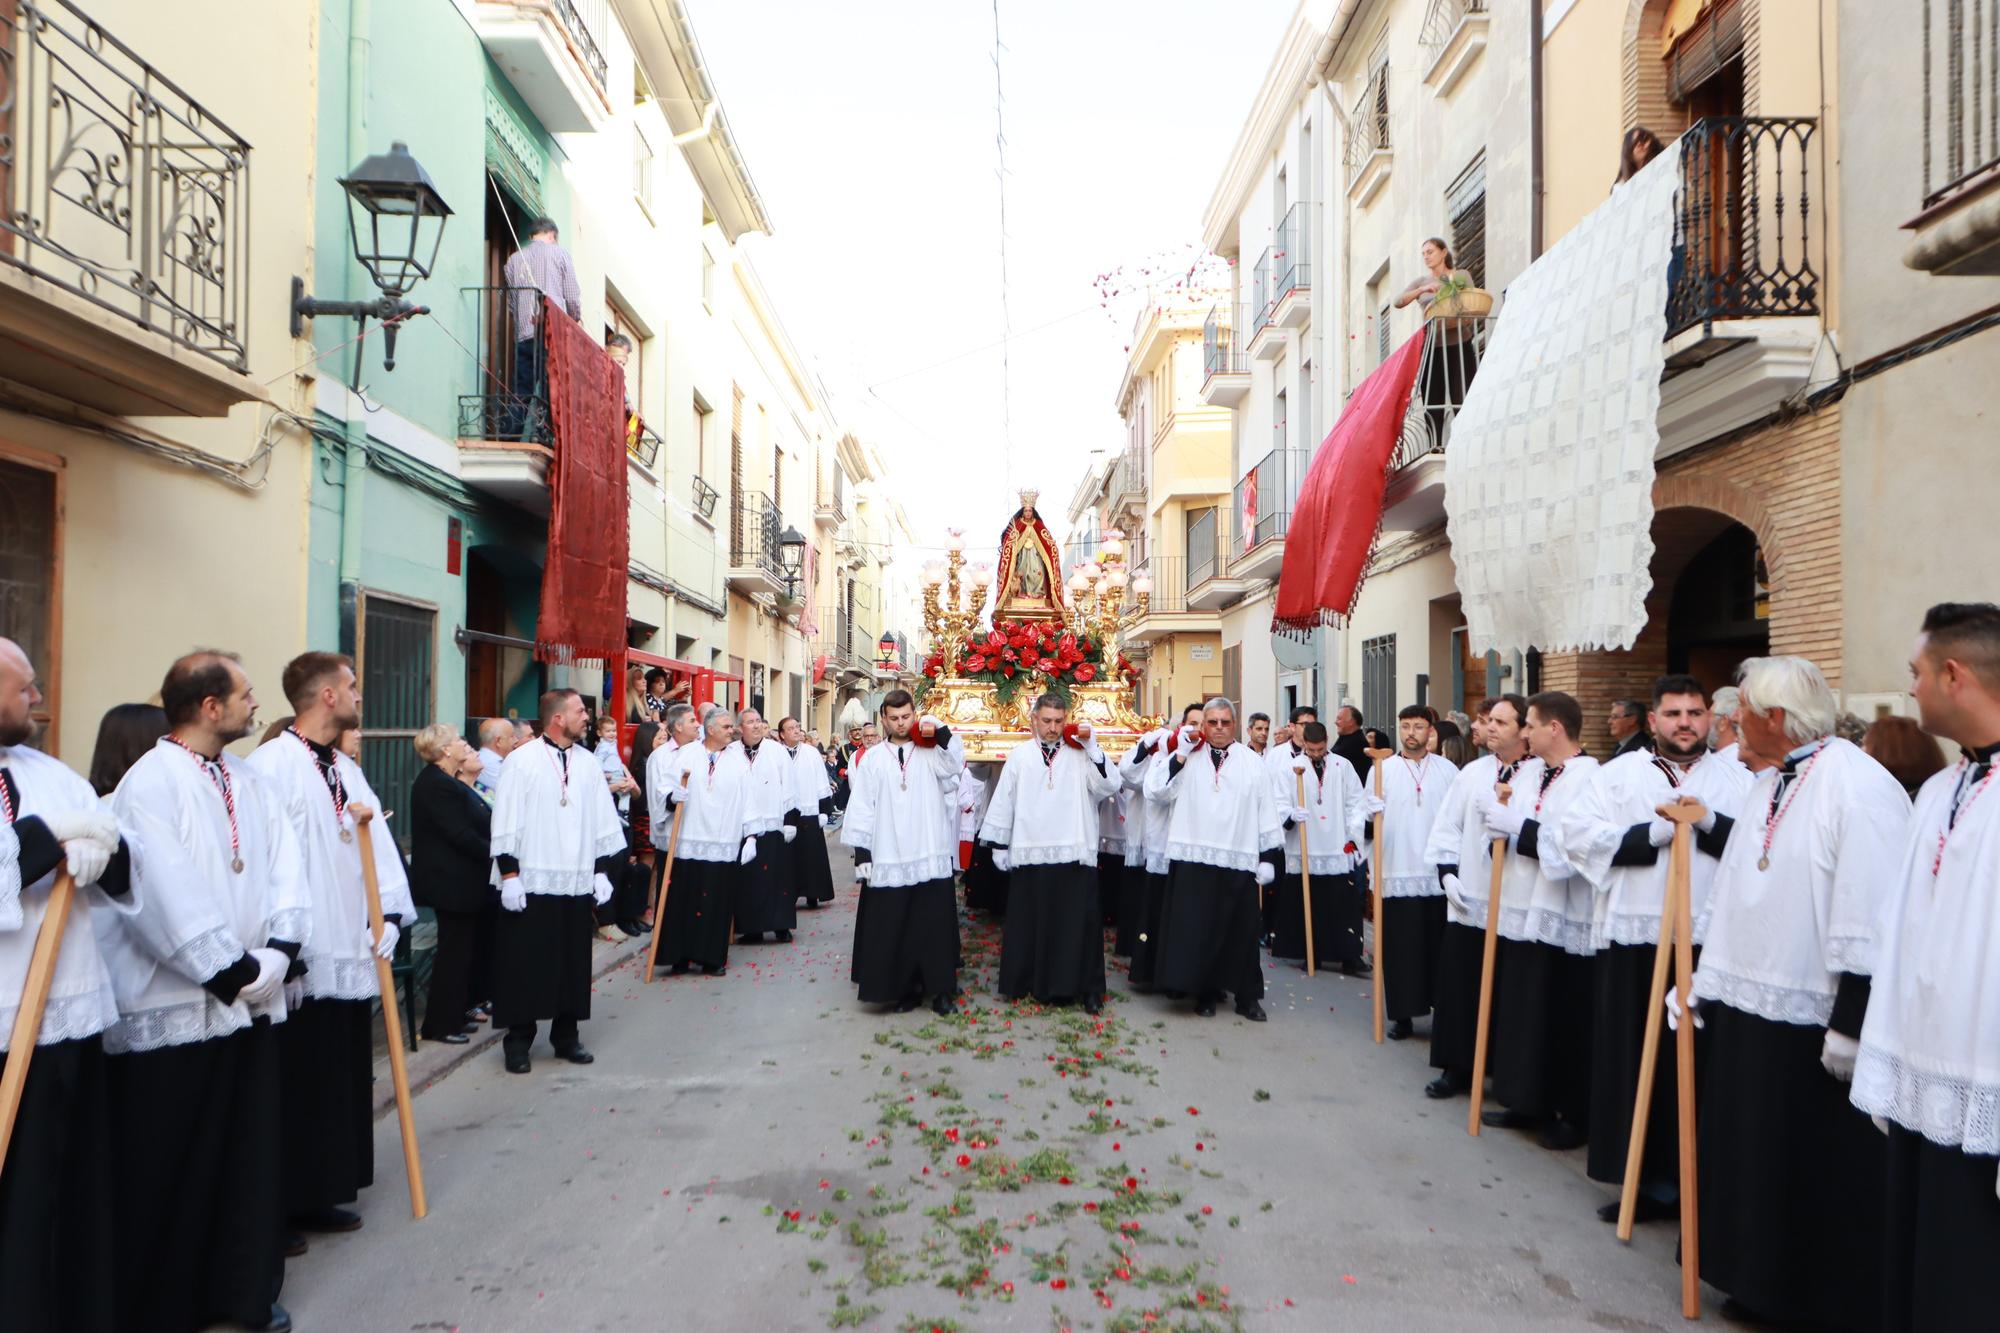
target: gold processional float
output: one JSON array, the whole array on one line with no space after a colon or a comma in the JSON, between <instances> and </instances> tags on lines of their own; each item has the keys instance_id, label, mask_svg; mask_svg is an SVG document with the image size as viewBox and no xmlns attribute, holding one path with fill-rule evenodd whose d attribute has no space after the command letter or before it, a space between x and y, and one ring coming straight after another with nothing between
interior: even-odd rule
<instances>
[{"instance_id":1,"label":"gold processional float","mask_svg":"<svg viewBox=\"0 0 2000 1333\"><path fill-rule=\"evenodd\" d=\"M996 565L966 567L961 532L951 531L946 562L925 567L923 599L927 654L917 688L921 712L942 719L963 742L967 761L1003 761L1015 746L1029 738L1033 703L1044 692L1067 698L1072 722L1089 722L1101 747L1113 759L1123 755L1156 721L1137 712L1139 671L1118 651L1118 632L1129 592L1138 615L1144 615L1151 592L1147 578L1129 576L1121 534L1109 533L1094 558L1079 565L1063 584L1059 551L1035 510L1036 490L1021 491L1021 505L1001 534ZM990 591L992 616L985 615Z\"/></svg>"}]
</instances>

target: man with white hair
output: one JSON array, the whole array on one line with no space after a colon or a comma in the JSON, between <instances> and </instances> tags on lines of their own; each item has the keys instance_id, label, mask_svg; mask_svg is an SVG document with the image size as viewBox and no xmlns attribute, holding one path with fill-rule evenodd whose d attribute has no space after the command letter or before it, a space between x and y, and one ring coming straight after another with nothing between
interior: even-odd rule
<instances>
[{"instance_id":1,"label":"man with white hair","mask_svg":"<svg viewBox=\"0 0 2000 1333\"><path fill-rule=\"evenodd\" d=\"M1932 776L1919 792L1884 925L1852 1089L1852 1103L1877 1117L1888 1134L1887 1327L1916 1331L1985 1327L2000 1304L2000 1199L1995 1196L2000 1163L2000 1035L1993 1026L1996 979L2000 979L2000 918L1994 910L2000 859L2000 796L1990 792L2000 749L2000 605L1946 603L1927 612L1911 658L1912 692L1924 729L1961 747L1959 763Z\"/></svg>"},{"instance_id":2,"label":"man with white hair","mask_svg":"<svg viewBox=\"0 0 2000 1333\"><path fill-rule=\"evenodd\" d=\"M474 782L475 787L490 801L498 788L500 774L505 757L516 745L515 725L508 718L490 717L479 722L477 734L479 743L478 754L481 761L481 769Z\"/></svg>"},{"instance_id":3,"label":"man with white hair","mask_svg":"<svg viewBox=\"0 0 2000 1333\"><path fill-rule=\"evenodd\" d=\"M791 756L781 744L767 743L771 729L759 710L745 707L739 714L741 751L749 770L750 789L745 810L745 834L755 840L755 855L742 868L737 887L735 927L739 944L759 942L768 931L781 943L790 943L796 923L796 895L790 851L799 821Z\"/></svg>"},{"instance_id":4,"label":"man with white hair","mask_svg":"<svg viewBox=\"0 0 2000 1333\"><path fill-rule=\"evenodd\" d=\"M1740 807L1708 897L1704 948L1693 982L1694 1021L1707 1029L1698 1132L1701 1277L1762 1320L1816 1327L1870 1329L1881 1326L1885 1142L1848 1100L1884 907L1901 873L1911 806L1899 782L1856 746L1833 735L1839 707L1819 669L1801 657L1747 659L1739 670L1741 745L1767 762ZM1686 1022L1676 992L1669 991L1669 1019Z\"/></svg>"},{"instance_id":5,"label":"man with white hair","mask_svg":"<svg viewBox=\"0 0 2000 1333\"><path fill-rule=\"evenodd\" d=\"M1722 758L1742 762L1737 719L1741 709L1740 692L1736 686L1724 686L1714 692L1711 703L1709 732L1707 740L1708 748Z\"/></svg>"},{"instance_id":6,"label":"man with white hair","mask_svg":"<svg viewBox=\"0 0 2000 1333\"><path fill-rule=\"evenodd\" d=\"M1237 1014L1253 1022L1267 1021L1260 1000L1265 989L1257 944L1262 920L1258 892L1275 881L1284 857L1284 840L1273 785L1265 762L1236 740L1236 709L1230 701L1217 697L1204 704L1200 728L1182 727L1175 752L1165 765L1153 765L1146 778L1147 797L1171 804L1166 843L1170 875L1162 909L1156 985L1193 996L1197 1016L1212 1017L1223 993L1233 994Z\"/></svg>"},{"instance_id":7,"label":"man with white hair","mask_svg":"<svg viewBox=\"0 0 2000 1333\"><path fill-rule=\"evenodd\" d=\"M657 787L659 805L653 807L651 836L657 849L662 873L675 817L681 821L663 917L654 926L660 933L657 960L679 976L698 963L708 977L725 974L741 866L756 856L755 839L746 835L750 795L750 768L736 740L736 715L718 707L708 712L699 742L680 745Z\"/></svg>"}]
</instances>

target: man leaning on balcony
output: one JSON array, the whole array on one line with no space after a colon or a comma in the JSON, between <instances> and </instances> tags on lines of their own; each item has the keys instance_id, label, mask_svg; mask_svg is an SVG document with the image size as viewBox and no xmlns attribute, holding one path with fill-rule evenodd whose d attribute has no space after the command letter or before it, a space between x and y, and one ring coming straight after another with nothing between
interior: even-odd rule
<instances>
[{"instance_id":1,"label":"man leaning on balcony","mask_svg":"<svg viewBox=\"0 0 2000 1333\"><path fill-rule=\"evenodd\" d=\"M561 306L573 320L582 321L580 290L572 259L559 242L559 229L553 220L542 216L530 224L528 242L510 256L503 270L509 293L514 340L513 393L517 409L510 413L510 426L522 426L529 403L545 401L545 345L539 337L543 296Z\"/></svg>"}]
</instances>

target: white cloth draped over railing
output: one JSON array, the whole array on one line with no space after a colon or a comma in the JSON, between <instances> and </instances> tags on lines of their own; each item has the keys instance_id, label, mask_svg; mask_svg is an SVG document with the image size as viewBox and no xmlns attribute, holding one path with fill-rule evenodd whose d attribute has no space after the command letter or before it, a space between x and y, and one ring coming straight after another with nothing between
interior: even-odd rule
<instances>
[{"instance_id":1,"label":"white cloth draped over railing","mask_svg":"<svg viewBox=\"0 0 2000 1333\"><path fill-rule=\"evenodd\" d=\"M1680 145L1675 143L1563 237L1507 288L1505 306L1454 424L1447 456L1445 505L1456 573L1473 648L1482 651L1629 649L1646 622L1644 602L1650 588L1652 490Z\"/></svg>"}]
</instances>

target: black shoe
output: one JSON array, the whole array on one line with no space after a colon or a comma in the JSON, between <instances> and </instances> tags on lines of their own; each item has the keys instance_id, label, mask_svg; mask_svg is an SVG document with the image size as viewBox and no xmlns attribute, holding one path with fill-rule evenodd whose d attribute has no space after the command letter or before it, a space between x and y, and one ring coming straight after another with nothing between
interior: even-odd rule
<instances>
[{"instance_id":1,"label":"black shoe","mask_svg":"<svg viewBox=\"0 0 2000 1333\"><path fill-rule=\"evenodd\" d=\"M1482 1124L1489 1127L1515 1129L1535 1128L1542 1123L1541 1118L1510 1109L1492 1108L1483 1111L1481 1117Z\"/></svg>"},{"instance_id":2,"label":"black shoe","mask_svg":"<svg viewBox=\"0 0 2000 1333\"><path fill-rule=\"evenodd\" d=\"M1565 1151L1582 1146L1587 1140L1587 1133L1574 1123L1564 1120L1554 1120L1549 1123L1539 1137L1540 1145L1551 1151Z\"/></svg>"},{"instance_id":3,"label":"black shoe","mask_svg":"<svg viewBox=\"0 0 2000 1333\"><path fill-rule=\"evenodd\" d=\"M782 944L792 942L793 936L790 930L780 929L775 934L775 941Z\"/></svg>"},{"instance_id":4,"label":"black shoe","mask_svg":"<svg viewBox=\"0 0 2000 1333\"><path fill-rule=\"evenodd\" d=\"M953 997L945 995L938 995L933 998L931 1006L934 1012L940 1016L949 1016L953 1011Z\"/></svg>"},{"instance_id":5,"label":"black shoe","mask_svg":"<svg viewBox=\"0 0 2000 1333\"><path fill-rule=\"evenodd\" d=\"M1215 1016L1217 1011L1215 1003L1211 1000L1203 999L1197 1003L1193 1012L1197 1016L1206 1018Z\"/></svg>"},{"instance_id":6,"label":"black shoe","mask_svg":"<svg viewBox=\"0 0 2000 1333\"><path fill-rule=\"evenodd\" d=\"M354 1211L336 1207L328 1207L308 1213L296 1215L289 1219L290 1225L302 1232L325 1233L337 1233L358 1231L363 1225L363 1218Z\"/></svg>"},{"instance_id":7,"label":"black shoe","mask_svg":"<svg viewBox=\"0 0 2000 1333\"><path fill-rule=\"evenodd\" d=\"M650 928L639 921L619 922L619 929L629 936L636 938L650 934Z\"/></svg>"},{"instance_id":8,"label":"black shoe","mask_svg":"<svg viewBox=\"0 0 2000 1333\"><path fill-rule=\"evenodd\" d=\"M514 1074L528 1074L531 1069L531 1061L527 1052L510 1052L505 1053L504 1066L507 1073Z\"/></svg>"},{"instance_id":9,"label":"black shoe","mask_svg":"<svg viewBox=\"0 0 2000 1333\"><path fill-rule=\"evenodd\" d=\"M1389 1040L1400 1041L1405 1040L1414 1035L1414 1028L1410 1019L1400 1019L1394 1021L1389 1027L1386 1034Z\"/></svg>"},{"instance_id":10,"label":"black shoe","mask_svg":"<svg viewBox=\"0 0 2000 1333\"><path fill-rule=\"evenodd\" d=\"M1636 1197L1635 1222L1641 1223L1679 1218L1678 1204L1669 1203L1647 1195L1642 1192ZM1601 1221L1610 1224L1616 1224L1621 1206L1617 1200L1601 1206L1596 1212Z\"/></svg>"},{"instance_id":11,"label":"black shoe","mask_svg":"<svg viewBox=\"0 0 2000 1333\"><path fill-rule=\"evenodd\" d=\"M256 1333L291 1333L294 1327L292 1318L282 1305L273 1302L268 1320L257 1328Z\"/></svg>"},{"instance_id":12,"label":"black shoe","mask_svg":"<svg viewBox=\"0 0 2000 1333\"><path fill-rule=\"evenodd\" d=\"M557 1058L576 1065L586 1065L594 1063L594 1055L579 1042L577 1044L557 1050L556 1054Z\"/></svg>"},{"instance_id":13,"label":"black shoe","mask_svg":"<svg viewBox=\"0 0 2000 1333\"><path fill-rule=\"evenodd\" d=\"M1102 1008L1102 997L1093 995L1085 998L1081 1002L1082 1008L1091 1015L1100 1015Z\"/></svg>"},{"instance_id":14,"label":"black shoe","mask_svg":"<svg viewBox=\"0 0 2000 1333\"><path fill-rule=\"evenodd\" d=\"M1461 1081L1449 1072L1444 1072L1425 1086L1424 1091L1426 1098L1437 1100L1448 1099L1464 1093L1468 1090Z\"/></svg>"},{"instance_id":15,"label":"black shoe","mask_svg":"<svg viewBox=\"0 0 2000 1333\"><path fill-rule=\"evenodd\" d=\"M469 1044L471 1037L466 1033L462 1031L437 1038L430 1039L445 1044L460 1045Z\"/></svg>"},{"instance_id":16,"label":"black shoe","mask_svg":"<svg viewBox=\"0 0 2000 1333\"><path fill-rule=\"evenodd\" d=\"M669 970L671 976L681 976L687 974L690 965L685 961L673 963Z\"/></svg>"},{"instance_id":17,"label":"black shoe","mask_svg":"<svg viewBox=\"0 0 2000 1333\"><path fill-rule=\"evenodd\" d=\"M283 1253L286 1258L295 1258L303 1256L308 1252L309 1246L306 1238L302 1233L288 1229L283 1236Z\"/></svg>"},{"instance_id":18,"label":"black shoe","mask_svg":"<svg viewBox=\"0 0 2000 1333\"><path fill-rule=\"evenodd\" d=\"M909 996L897 1002L892 1008L891 1012L899 1014L913 1012L921 1002L920 997L914 996Z\"/></svg>"},{"instance_id":19,"label":"black shoe","mask_svg":"<svg viewBox=\"0 0 2000 1333\"><path fill-rule=\"evenodd\" d=\"M704 975L711 978L719 978L727 974L727 964L711 968L704 967Z\"/></svg>"},{"instance_id":20,"label":"black shoe","mask_svg":"<svg viewBox=\"0 0 2000 1333\"><path fill-rule=\"evenodd\" d=\"M1366 963L1359 960L1346 960L1341 963L1338 970L1344 975L1356 977L1367 977L1372 976L1372 967Z\"/></svg>"},{"instance_id":21,"label":"black shoe","mask_svg":"<svg viewBox=\"0 0 2000 1333\"><path fill-rule=\"evenodd\" d=\"M1267 1016L1261 1005L1253 1001L1246 1005L1240 1005L1236 1006L1235 1012L1241 1017L1249 1021L1260 1023L1267 1021Z\"/></svg>"},{"instance_id":22,"label":"black shoe","mask_svg":"<svg viewBox=\"0 0 2000 1333\"><path fill-rule=\"evenodd\" d=\"M740 945L747 945L762 942L762 933L755 934L743 933L736 936L736 942Z\"/></svg>"}]
</instances>

